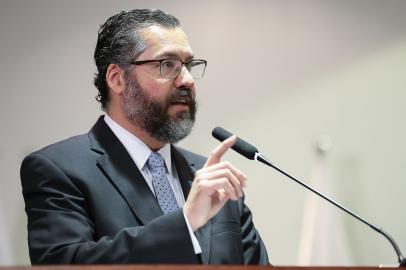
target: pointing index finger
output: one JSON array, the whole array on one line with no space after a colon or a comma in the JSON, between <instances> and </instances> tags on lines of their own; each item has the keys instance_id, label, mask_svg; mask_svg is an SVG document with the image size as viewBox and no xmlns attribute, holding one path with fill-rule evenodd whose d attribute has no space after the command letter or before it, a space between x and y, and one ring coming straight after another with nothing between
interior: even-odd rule
<instances>
[{"instance_id":1,"label":"pointing index finger","mask_svg":"<svg viewBox=\"0 0 406 270\"><path fill-rule=\"evenodd\" d=\"M232 135L232 136L225 140L212 151L206 162L204 167L210 166L219 162L220 162L221 158L225 153L225 152L233 146L237 139L237 137L236 135Z\"/></svg>"}]
</instances>

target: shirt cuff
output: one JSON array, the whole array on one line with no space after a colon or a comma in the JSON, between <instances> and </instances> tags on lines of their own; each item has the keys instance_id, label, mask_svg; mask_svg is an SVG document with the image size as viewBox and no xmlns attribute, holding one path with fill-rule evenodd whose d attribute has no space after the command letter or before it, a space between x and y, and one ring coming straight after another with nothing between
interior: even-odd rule
<instances>
[{"instance_id":1,"label":"shirt cuff","mask_svg":"<svg viewBox=\"0 0 406 270\"><path fill-rule=\"evenodd\" d=\"M202 252L200 245L194 233L188 220L183 210L183 215L186 222L189 233L191 239L195 254L201 254Z\"/></svg>"}]
</instances>

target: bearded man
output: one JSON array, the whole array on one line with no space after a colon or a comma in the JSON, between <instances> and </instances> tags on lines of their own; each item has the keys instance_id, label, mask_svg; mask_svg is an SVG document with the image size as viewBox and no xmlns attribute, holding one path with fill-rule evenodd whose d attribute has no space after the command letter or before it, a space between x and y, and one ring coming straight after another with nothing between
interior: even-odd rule
<instances>
[{"instance_id":1,"label":"bearded man","mask_svg":"<svg viewBox=\"0 0 406 270\"><path fill-rule=\"evenodd\" d=\"M94 58L98 70L94 82L99 92L97 98L105 112L87 134L76 136L46 147L27 156L22 163L21 178L28 220L28 240L31 263L36 264L95 264L138 263L205 264L268 264L267 252L260 237L253 224L251 213L244 203L242 189L246 184L246 176L229 162L221 162L221 156L235 143L235 136L226 140L213 150L207 159L173 145L189 134L194 123L196 110L196 92L194 80L203 77L207 61L195 58L187 38L176 17L159 10L143 10L122 12L111 17L100 27Z\"/></svg>"}]
</instances>

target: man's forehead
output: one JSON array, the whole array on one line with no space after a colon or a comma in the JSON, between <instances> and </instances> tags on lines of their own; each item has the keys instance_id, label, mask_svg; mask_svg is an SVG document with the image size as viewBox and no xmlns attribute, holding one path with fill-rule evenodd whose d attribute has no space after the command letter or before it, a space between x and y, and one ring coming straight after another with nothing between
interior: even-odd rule
<instances>
[{"instance_id":1,"label":"man's forehead","mask_svg":"<svg viewBox=\"0 0 406 270\"><path fill-rule=\"evenodd\" d=\"M165 28L158 26L151 26L141 30L140 33L144 40L147 44L147 48L142 54L159 57L164 56L174 57L191 58L193 57L193 52L189 43L186 35L182 29L178 27L176 28Z\"/></svg>"}]
</instances>

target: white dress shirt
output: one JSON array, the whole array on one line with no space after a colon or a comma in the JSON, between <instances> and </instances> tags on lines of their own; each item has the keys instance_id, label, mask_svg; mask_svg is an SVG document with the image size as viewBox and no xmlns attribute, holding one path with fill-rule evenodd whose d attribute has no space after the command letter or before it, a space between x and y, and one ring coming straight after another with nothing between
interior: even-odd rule
<instances>
[{"instance_id":1,"label":"white dress shirt","mask_svg":"<svg viewBox=\"0 0 406 270\"><path fill-rule=\"evenodd\" d=\"M119 125L106 114L104 117L106 123L124 146L127 151L137 166L154 195L155 193L152 182L152 176L146 163L152 151L148 146L137 137ZM179 179L175 166L172 166L171 153L171 149L170 144L165 144L158 152L164 158L166 167L166 176L175 195L177 203L181 208L184 204L185 200ZM186 216L184 215L185 220L187 225L194 249L196 255L201 253L201 248Z\"/></svg>"}]
</instances>

